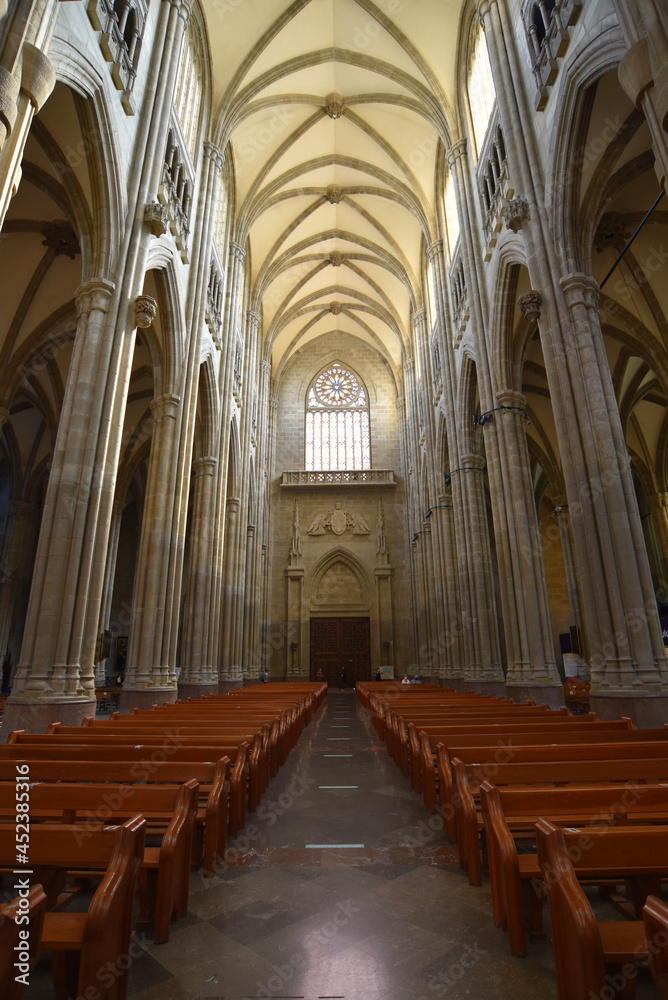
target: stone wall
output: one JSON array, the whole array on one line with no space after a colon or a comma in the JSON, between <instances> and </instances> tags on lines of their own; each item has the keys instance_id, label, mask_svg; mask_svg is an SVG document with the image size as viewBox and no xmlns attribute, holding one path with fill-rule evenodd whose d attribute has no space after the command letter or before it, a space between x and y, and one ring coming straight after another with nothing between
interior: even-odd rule
<instances>
[{"instance_id":1,"label":"stone wall","mask_svg":"<svg viewBox=\"0 0 668 1000\"><path fill-rule=\"evenodd\" d=\"M265 627L265 647L271 673L279 676L286 672L309 673L309 622L311 617L369 616L370 622L372 673L386 657L402 672L414 661L406 499L401 453L396 384L391 370L378 353L355 338L337 334L337 352L330 351L328 338L320 338L303 349L279 380L276 443L271 489L272 529L271 592L271 620ZM279 485L284 470L304 469L304 419L306 394L312 379L324 366L337 361L352 368L364 382L369 395L372 469L393 469L397 486L345 485L296 489ZM386 577L383 557L377 555L379 500L382 504L394 613L394 632L389 649L379 618L377 568L380 564ZM348 526L339 531L312 524L319 514L328 516L337 509L347 515ZM296 594L303 588L299 620L286 605L286 571L291 561L291 586ZM289 559L296 500L299 506L301 557ZM335 518L334 527L344 527Z\"/></svg>"}]
</instances>

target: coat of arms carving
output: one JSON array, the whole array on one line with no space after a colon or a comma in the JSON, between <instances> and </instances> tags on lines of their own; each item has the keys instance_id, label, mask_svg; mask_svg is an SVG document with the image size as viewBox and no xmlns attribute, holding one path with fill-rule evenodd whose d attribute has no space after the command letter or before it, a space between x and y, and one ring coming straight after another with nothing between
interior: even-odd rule
<instances>
[{"instance_id":1,"label":"coat of arms carving","mask_svg":"<svg viewBox=\"0 0 668 1000\"><path fill-rule=\"evenodd\" d=\"M338 536L342 535L348 528L352 528L352 533L358 535L369 534L370 529L363 516L356 513L351 513L342 509L342 502L336 501L334 510L330 510L327 514L321 513L315 516L306 533L312 535L325 535L328 529Z\"/></svg>"}]
</instances>

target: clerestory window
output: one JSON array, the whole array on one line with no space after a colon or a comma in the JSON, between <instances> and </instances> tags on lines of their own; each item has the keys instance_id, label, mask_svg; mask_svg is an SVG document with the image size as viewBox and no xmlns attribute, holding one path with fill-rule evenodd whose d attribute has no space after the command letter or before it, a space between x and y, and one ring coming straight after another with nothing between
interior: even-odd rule
<instances>
[{"instance_id":1,"label":"clerestory window","mask_svg":"<svg viewBox=\"0 0 668 1000\"><path fill-rule=\"evenodd\" d=\"M334 363L321 371L312 382L307 393L305 427L305 471L338 470L366 470L371 468L368 394L360 378L350 369L339 363Z\"/></svg>"}]
</instances>

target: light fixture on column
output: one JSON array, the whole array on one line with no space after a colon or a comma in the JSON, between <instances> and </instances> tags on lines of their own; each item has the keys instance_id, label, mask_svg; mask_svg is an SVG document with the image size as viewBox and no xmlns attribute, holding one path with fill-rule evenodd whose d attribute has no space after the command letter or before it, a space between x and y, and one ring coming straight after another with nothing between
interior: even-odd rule
<instances>
[{"instance_id":1,"label":"light fixture on column","mask_svg":"<svg viewBox=\"0 0 668 1000\"><path fill-rule=\"evenodd\" d=\"M486 470L486 466L484 465L480 467L473 466L469 467L462 467L442 473L445 481L446 487L451 488L451 478L455 473L464 472L483 472ZM476 420L477 416L474 416L474 420Z\"/></svg>"},{"instance_id":2,"label":"light fixture on column","mask_svg":"<svg viewBox=\"0 0 668 1000\"><path fill-rule=\"evenodd\" d=\"M521 407L504 405L501 405L493 409L484 413L473 415L473 421L474 425L484 426L487 423L492 421L494 413L502 411L514 411L522 414L527 424L530 424L531 422L526 409Z\"/></svg>"},{"instance_id":3,"label":"light fixture on column","mask_svg":"<svg viewBox=\"0 0 668 1000\"><path fill-rule=\"evenodd\" d=\"M445 504L443 505L434 505L428 509L425 515L426 518L430 518L433 510L438 509L452 509L452 505Z\"/></svg>"}]
</instances>

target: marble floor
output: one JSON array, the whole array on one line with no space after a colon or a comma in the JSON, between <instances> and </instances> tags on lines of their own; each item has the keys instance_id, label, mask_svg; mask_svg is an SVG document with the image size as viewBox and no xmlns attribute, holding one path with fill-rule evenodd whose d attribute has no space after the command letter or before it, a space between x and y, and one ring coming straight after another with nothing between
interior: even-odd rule
<instances>
[{"instance_id":1,"label":"marble floor","mask_svg":"<svg viewBox=\"0 0 668 1000\"><path fill-rule=\"evenodd\" d=\"M138 935L129 955L129 996L134 1000L244 1000L261 997L277 1000L459 1000L546 1000L557 997L550 942L533 943L525 960L511 957L505 933L493 926L488 885L472 888L458 865L454 849L385 750L353 692L332 692L267 791L239 838L229 844L226 861L213 879L192 873L189 916L172 925L170 941L156 946L148 936ZM24 1000L51 1000L52 994L45 964L40 963ZM636 1000L660 997L646 970L640 971Z\"/></svg>"}]
</instances>

